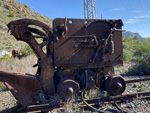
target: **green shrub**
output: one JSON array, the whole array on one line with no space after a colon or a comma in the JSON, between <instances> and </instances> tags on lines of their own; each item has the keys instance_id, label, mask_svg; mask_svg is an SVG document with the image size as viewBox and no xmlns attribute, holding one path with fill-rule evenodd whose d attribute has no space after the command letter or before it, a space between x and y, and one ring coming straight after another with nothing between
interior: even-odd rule
<instances>
[{"instance_id":1,"label":"green shrub","mask_svg":"<svg viewBox=\"0 0 150 113\"><path fill-rule=\"evenodd\" d=\"M150 74L150 39L124 39L124 57L126 61L131 61L136 64L137 65L135 65L129 69L129 70L128 74L133 75L141 75L148 74L146 75ZM131 54L132 58L130 56L130 52L132 55ZM127 42L128 40L128 44Z\"/></svg>"},{"instance_id":2,"label":"green shrub","mask_svg":"<svg viewBox=\"0 0 150 113\"><path fill-rule=\"evenodd\" d=\"M130 50L124 49L123 50L123 56L124 62L131 62L133 59L133 54Z\"/></svg>"},{"instance_id":3,"label":"green shrub","mask_svg":"<svg viewBox=\"0 0 150 113\"><path fill-rule=\"evenodd\" d=\"M15 16L16 15L12 12L10 12L8 16L14 18Z\"/></svg>"},{"instance_id":4,"label":"green shrub","mask_svg":"<svg viewBox=\"0 0 150 113\"><path fill-rule=\"evenodd\" d=\"M34 53L32 49L31 49L29 45L26 45L21 51L21 55L18 56L18 58L26 57Z\"/></svg>"},{"instance_id":5,"label":"green shrub","mask_svg":"<svg viewBox=\"0 0 150 113\"><path fill-rule=\"evenodd\" d=\"M13 60L15 58L9 56L11 55L7 54L5 54L7 55L3 55L0 59L0 61L5 60Z\"/></svg>"},{"instance_id":6,"label":"green shrub","mask_svg":"<svg viewBox=\"0 0 150 113\"><path fill-rule=\"evenodd\" d=\"M9 89L5 86L5 85L0 82L0 91L5 91Z\"/></svg>"},{"instance_id":7,"label":"green shrub","mask_svg":"<svg viewBox=\"0 0 150 113\"><path fill-rule=\"evenodd\" d=\"M3 29L3 25L0 25L0 29Z\"/></svg>"}]
</instances>

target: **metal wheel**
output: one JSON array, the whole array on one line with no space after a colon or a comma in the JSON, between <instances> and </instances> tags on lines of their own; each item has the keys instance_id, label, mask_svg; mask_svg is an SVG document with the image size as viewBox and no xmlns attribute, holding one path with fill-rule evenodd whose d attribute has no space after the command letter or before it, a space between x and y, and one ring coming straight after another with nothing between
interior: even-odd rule
<instances>
[{"instance_id":1,"label":"metal wheel","mask_svg":"<svg viewBox=\"0 0 150 113\"><path fill-rule=\"evenodd\" d=\"M117 95L120 95L124 92L126 88L126 84L125 81L121 76L117 75L111 75L113 76L108 76L108 77L105 82L105 88L107 92L111 95L115 95L113 96Z\"/></svg>"},{"instance_id":2,"label":"metal wheel","mask_svg":"<svg viewBox=\"0 0 150 113\"><path fill-rule=\"evenodd\" d=\"M62 99L65 100L69 98L69 97L79 93L79 89L80 89L79 85L76 81L69 79L63 81L58 85L57 90L57 92Z\"/></svg>"}]
</instances>

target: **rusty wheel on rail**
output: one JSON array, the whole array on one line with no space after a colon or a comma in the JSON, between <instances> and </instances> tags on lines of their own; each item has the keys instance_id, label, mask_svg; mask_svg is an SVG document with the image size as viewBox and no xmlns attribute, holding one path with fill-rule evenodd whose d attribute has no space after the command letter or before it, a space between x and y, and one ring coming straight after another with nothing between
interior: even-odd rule
<instances>
[{"instance_id":1,"label":"rusty wheel on rail","mask_svg":"<svg viewBox=\"0 0 150 113\"><path fill-rule=\"evenodd\" d=\"M115 95L113 96L117 95L120 95L124 92L126 88L126 84L125 81L121 76L117 75L111 75L113 76L108 76L108 77L105 82L105 90L111 95Z\"/></svg>"},{"instance_id":2,"label":"rusty wheel on rail","mask_svg":"<svg viewBox=\"0 0 150 113\"><path fill-rule=\"evenodd\" d=\"M78 83L74 80L70 79L66 79L68 80L63 80L57 87L57 92L62 99L65 100L74 95L79 93L80 87Z\"/></svg>"}]
</instances>

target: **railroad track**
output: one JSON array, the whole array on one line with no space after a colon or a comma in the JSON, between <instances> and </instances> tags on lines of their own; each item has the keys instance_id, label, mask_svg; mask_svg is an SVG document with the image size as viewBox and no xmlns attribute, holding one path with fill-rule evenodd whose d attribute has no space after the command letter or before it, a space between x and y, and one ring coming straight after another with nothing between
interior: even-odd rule
<instances>
[{"instance_id":1,"label":"railroad track","mask_svg":"<svg viewBox=\"0 0 150 113\"><path fill-rule=\"evenodd\" d=\"M115 96L111 96L103 97L92 99L88 99L84 100L86 101L88 105L92 106L97 105L99 105L100 102L101 104L101 102L105 104L110 103L122 102L128 100L135 99L139 99L146 98L150 97L150 91L146 92L141 92L129 94L124 94ZM28 106L26 109L28 113L39 112L43 112L50 111L55 109L57 110L61 110L65 109L62 107L66 104L64 103L61 103L57 104L48 104L36 105ZM143 78L141 79L136 79L130 80L126 80L126 84L135 83L137 82L150 81L150 78ZM84 103L79 105L81 106L80 107L88 106ZM79 103L83 101L81 100L76 101L79 102Z\"/></svg>"}]
</instances>

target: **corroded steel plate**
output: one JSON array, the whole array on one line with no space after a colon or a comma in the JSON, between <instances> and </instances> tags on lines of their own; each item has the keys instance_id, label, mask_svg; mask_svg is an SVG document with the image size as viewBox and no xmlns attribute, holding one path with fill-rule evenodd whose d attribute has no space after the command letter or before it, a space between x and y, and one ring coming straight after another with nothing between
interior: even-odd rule
<instances>
[{"instance_id":1,"label":"corroded steel plate","mask_svg":"<svg viewBox=\"0 0 150 113\"><path fill-rule=\"evenodd\" d=\"M120 31L115 31L111 34L113 34L112 39L114 43L114 53L110 55L110 54L105 53L101 52L104 50L99 50L97 55L95 55L99 46L103 45L103 44L108 37L109 37L111 29L116 25L115 29L122 29L122 25L123 25L121 20L97 20L89 19L91 20L79 19L67 19L66 26L67 26L67 30L66 34L62 37L59 37L59 41L54 44L54 63L56 67L61 67L65 66L68 67L89 68L96 68L100 66L107 66L122 65L123 61L122 46L122 32ZM53 20L53 33L56 35L60 35L57 31L57 27L64 24L65 20L66 19L58 19L60 18ZM104 46L103 49L105 49Z\"/></svg>"}]
</instances>

